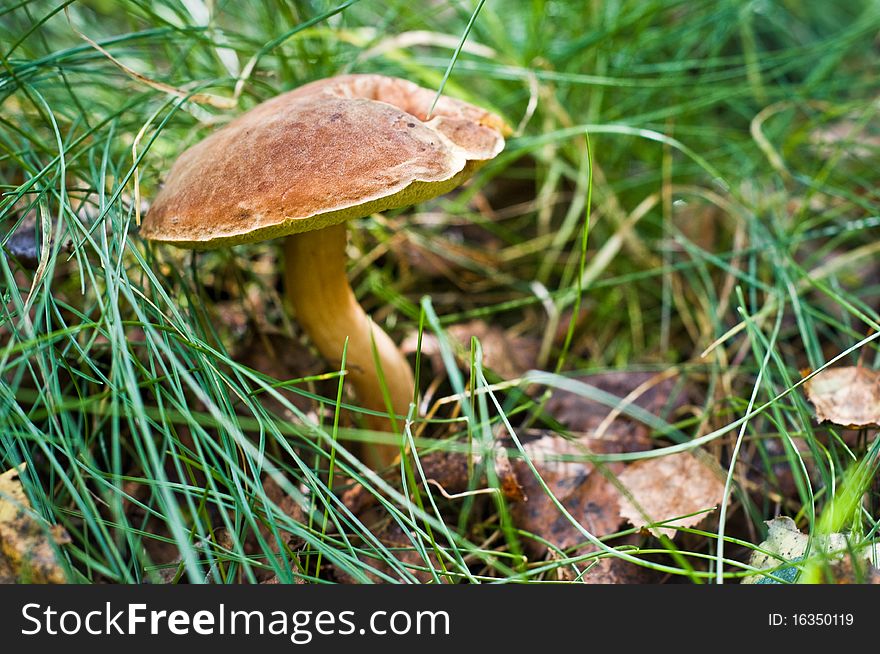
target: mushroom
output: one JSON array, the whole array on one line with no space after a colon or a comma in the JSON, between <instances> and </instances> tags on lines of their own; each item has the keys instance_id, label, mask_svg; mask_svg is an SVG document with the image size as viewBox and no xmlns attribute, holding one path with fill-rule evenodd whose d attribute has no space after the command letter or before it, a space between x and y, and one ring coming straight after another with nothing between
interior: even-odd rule
<instances>
[{"instance_id":1,"label":"mushroom","mask_svg":"<svg viewBox=\"0 0 880 654\"><path fill-rule=\"evenodd\" d=\"M345 75L313 82L260 104L182 153L172 168L139 230L145 238L186 248L209 249L284 237L285 293L298 321L319 351L327 360L339 363L347 337L346 372L363 407L384 415L367 414L365 421L372 430L387 431L396 426L394 416L404 416L415 397L413 375L408 362L384 331L371 321L356 300L346 274L346 221L389 209L407 206L451 191L502 150L509 130L500 117L467 103L442 96L431 111L435 93L405 80L377 75ZM360 454L365 461L376 468L392 462L400 447L374 445ZM381 378L373 362L378 360Z\"/></svg>"}]
</instances>

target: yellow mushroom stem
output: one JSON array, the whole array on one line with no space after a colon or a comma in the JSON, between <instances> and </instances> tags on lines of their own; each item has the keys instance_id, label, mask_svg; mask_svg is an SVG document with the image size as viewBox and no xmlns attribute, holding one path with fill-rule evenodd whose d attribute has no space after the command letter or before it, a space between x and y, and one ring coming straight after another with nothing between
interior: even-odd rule
<instances>
[{"instance_id":1,"label":"yellow mushroom stem","mask_svg":"<svg viewBox=\"0 0 880 654\"><path fill-rule=\"evenodd\" d=\"M410 365L387 334L370 320L356 299L348 281L345 250L347 239L346 227L343 223L318 230L288 236L285 240L285 292L295 313L296 319L322 355L335 366L341 363L346 336L349 340L346 352L346 379L354 386L359 402L365 408L381 412L386 416L366 415L365 422L371 430L387 432L393 430L386 401L374 361L378 359L393 414L405 417L414 395L414 380ZM375 469L389 465L399 453L400 447L388 444L368 443L361 448L360 458ZM396 419L397 433L402 433L403 419Z\"/></svg>"}]
</instances>

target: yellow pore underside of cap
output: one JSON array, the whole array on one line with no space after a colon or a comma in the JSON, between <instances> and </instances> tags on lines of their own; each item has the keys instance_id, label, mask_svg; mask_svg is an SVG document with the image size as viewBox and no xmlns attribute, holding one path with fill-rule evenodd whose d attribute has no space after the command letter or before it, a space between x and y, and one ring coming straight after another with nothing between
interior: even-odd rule
<instances>
[{"instance_id":1,"label":"yellow pore underside of cap","mask_svg":"<svg viewBox=\"0 0 880 654\"><path fill-rule=\"evenodd\" d=\"M427 114L436 93L401 79L372 75L347 75L314 82L264 102L184 152L174 164L140 228L145 238L191 248L210 248L253 242L319 229L384 210L410 205L446 193L466 180L483 163L501 152L508 129L498 116L467 103L442 96L428 120Z\"/></svg>"}]
</instances>

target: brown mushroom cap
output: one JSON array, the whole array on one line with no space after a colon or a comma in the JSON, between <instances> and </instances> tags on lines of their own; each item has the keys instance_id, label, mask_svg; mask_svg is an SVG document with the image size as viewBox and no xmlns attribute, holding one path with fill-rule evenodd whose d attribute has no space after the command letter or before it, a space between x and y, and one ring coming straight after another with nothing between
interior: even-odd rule
<instances>
[{"instance_id":1,"label":"brown mushroom cap","mask_svg":"<svg viewBox=\"0 0 880 654\"><path fill-rule=\"evenodd\" d=\"M145 238L198 249L253 242L322 228L380 211L408 205L448 192L469 177L482 163L496 156L504 147L503 135L510 132L500 117L462 101L441 97L428 120L426 116L436 93L401 79L375 75L346 75L314 82L266 101L185 151L176 161L140 228Z\"/></svg>"}]
</instances>

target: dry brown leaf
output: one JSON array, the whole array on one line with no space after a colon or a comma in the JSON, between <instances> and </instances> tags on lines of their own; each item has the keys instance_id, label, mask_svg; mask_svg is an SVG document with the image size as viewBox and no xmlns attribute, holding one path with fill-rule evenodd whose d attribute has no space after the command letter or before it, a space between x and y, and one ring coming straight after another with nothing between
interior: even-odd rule
<instances>
[{"instance_id":1,"label":"dry brown leaf","mask_svg":"<svg viewBox=\"0 0 880 654\"><path fill-rule=\"evenodd\" d=\"M646 426L622 414L609 421L610 408L572 393L557 391L547 403L547 412L571 430L586 434L578 439L567 439L553 433L547 433L525 445L525 450L550 490L570 514L591 534L602 537L617 531L622 522L619 491L608 477L621 473L625 466L621 463L606 463L604 473L587 460L589 453L602 454L648 450L651 446L650 432ZM511 506L511 514L518 527L532 532L563 550L584 543L585 537L559 510L523 460L515 460L514 470L528 501ZM622 398L629 397L634 405L656 414L683 405L686 393L676 393L675 380L667 376L650 373L617 372L591 375L580 378L585 382ZM534 556L544 554L546 547L536 541L526 542L527 551ZM579 553L589 551L592 546L579 548Z\"/></svg>"},{"instance_id":2,"label":"dry brown leaf","mask_svg":"<svg viewBox=\"0 0 880 654\"><path fill-rule=\"evenodd\" d=\"M859 366L828 368L805 383L804 387L808 398L814 405L816 412L816 417L819 422L829 421L842 426L854 428L880 426L880 371L873 371Z\"/></svg>"},{"instance_id":3,"label":"dry brown leaf","mask_svg":"<svg viewBox=\"0 0 880 654\"><path fill-rule=\"evenodd\" d=\"M587 448L595 452L608 451L609 442L584 439L576 442L550 433L525 445L526 452L549 489L570 514L590 533L599 537L615 532L622 521L619 510L619 493L612 483L585 458ZM534 534L561 549L567 549L584 543L586 538L557 507L523 459L516 459L511 463L527 499L510 507L512 520L517 527ZM538 557L546 553L547 547L538 540L524 541L524 547L531 556ZM614 474L621 468L621 464L611 464L607 467Z\"/></svg>"},{"instance_id":4,"label":"dry brown leaf","mask_svg":"<svg viewBox=\"0 0 880 654\"><path fill-rule=\"evenodd\" d=\"M66 584L66 576L51 542L62 544L70 542L70 536L59 526L46 526L34 516L20 481L19 474L24 469L23 465L0 474L0 565L0 579L17 582Z\"/></svg>"},{"instance_id":5,"label":"dry brown leaf","mask_svg":"<svg viewBox=\"0 0 880 654\"><path fill-rule=\"evenodd\" d=\"M638 528L657 522L668 522L667 526L650 528L654 535L664 534L672 538L677 532L674 527L690 527L699 524L706 516L705 510L715 508L723 498L724 484L716 473L704 464L694 455L687 451L662 457L638 461L631 464L618 476L619 480L626 488L633 499L623 496L620 503L621 515Z\"/></svg>"}]
</instances>

